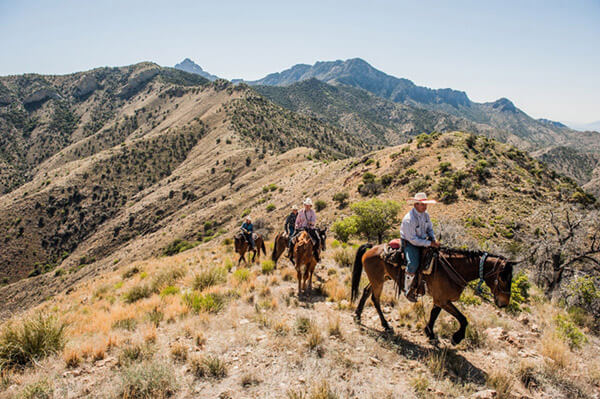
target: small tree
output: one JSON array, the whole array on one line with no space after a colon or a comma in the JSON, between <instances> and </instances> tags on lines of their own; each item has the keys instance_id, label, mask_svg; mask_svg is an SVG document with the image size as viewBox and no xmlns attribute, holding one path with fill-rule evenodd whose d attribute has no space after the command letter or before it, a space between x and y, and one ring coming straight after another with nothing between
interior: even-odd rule
<instances>
[{"instance_id":1,"label":"small tree","mask_svg":"<svg viewBox=\"0 0 600 399\"><path fill-rule=\"evenodd\" d=\"M326 202L322 200L316 200L315 203L315 210L318 212L322 211L323 209L327 208L327 202Z\"/></svg>"},{"instance_id":2,"label":"small tree","mask_svg":"<svg viewBox=\"0 0 600 399\"><path fill-rule=\"evenodd\" d=\"M342 209L347 206L347 201L350 195L346 192L339 192L334 195L332 199L336 202L338 203L338 209Z\"/></svg>"},{"instance_id":3,"label":"small tree","mask_svg":"<svg viewBox=\"0 0 600 399\"><path fill-rule=\"evenodd\" d=\"M392 200L383 201L377 198L369 200L355 203L351 205L351 209L356 213L357 232L369 239L376 237L379 243L381 243L385 234L390 228L398 223L398 213L400 209L400 204Z\"/></svg>"},{"instance_id":4,"label":"small tree","mask_svg":"<svg viewBox=\"0 0 600 399\"><path fill-rule=\"evenodd\" d=\"M332 229L336 238L343 242L348 242L350 236L358 234L357 221L357 216L351 216L340 220L336 221L333 225Z\"/></svg>"},{"instance_id":5,"label":"small tree","mask_svg":"<svg viewBox=\"0 0 600 399\"><path fill-rule=\"evenodd\" d=\"M531 240L531 262L537 270L536 276L538 284L545 287L546 294L550 294L560 287L564 275L573 273L576 267L588 264L598 267L600 266L600 224L598 211L586 212L567 207L561 210L552 209L540 211L542 223L537 227ZM559 217L559 212L565 216ZM549 219L545 214L549 214Z\"/></svg>"}]
</instances>

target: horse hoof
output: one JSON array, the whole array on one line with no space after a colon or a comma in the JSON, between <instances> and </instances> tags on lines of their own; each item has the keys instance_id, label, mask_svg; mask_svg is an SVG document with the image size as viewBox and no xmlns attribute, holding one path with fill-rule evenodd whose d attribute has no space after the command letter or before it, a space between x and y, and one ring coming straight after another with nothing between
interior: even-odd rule
<instances>
[{"instance_id":1,"label":"horse hoof","mask_svg":"<svg viewBox=\"0 0 600 399\"><path fill-rule=\"evenodd\" d=\"M451 344L454 346L458 345L463 339L464 337L457 336L453 335L451 340Z\"/></svg>"},{"instance_id":2,"label":"horse hoof","mask_svg":"<svg viewBox=\"0 0 600 399\"><path fill-rule=\"evenodd\" d=\"M393 328L389 326L385 327L384 328L384 332L387 334L393 334L394 332Z\"/></svg>"}]
</instances>

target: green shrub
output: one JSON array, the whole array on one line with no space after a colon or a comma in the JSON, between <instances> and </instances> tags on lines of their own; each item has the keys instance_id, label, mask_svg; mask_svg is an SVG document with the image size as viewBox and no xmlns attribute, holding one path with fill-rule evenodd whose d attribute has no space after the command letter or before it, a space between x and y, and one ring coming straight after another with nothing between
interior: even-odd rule
<instances>
[{"instance_id":1,"label":"green shrub","mask_svg":"<svg viewBox=\"0 0 600 399\"><path fill-rule=\"evenodd\" d=\"M576 304L583 306L588 309L594 304L596 300L600 299L600 290L596 286L592 277L586 276L579 276L569 285L568 289L569 293L574 299Z\"/></svg>"},{"instance_id":2,"label":"green shrub","mask_svg":"<svg viewBox=\"0 0 600 399\"><path fill-rule=\"evenodd\" d=\"M442 177L438 182L435 187L438 197L440 201L446 203L450 203L454 201L458 198L456 191L456 186L454 185L454 181L450 178L446 177Z\"/></svg>"},{"instance_id":3,"label":"green shrub","mask_svg":"<svg viewBox=\"0 0 600 399\"><path fill-rule=\"evenodd\" d=\"M417 178L417 179L413 181L410 185L410 191L413 193L422 192L426 192L430 185L429 181L423 178Z\"/></svg>"},{"instance_id":4,"label":"green shrub","mask_svg":"<svg viewBox=\"0 0 600 399\"><path fill-rule=\"evenodd\" d=\"M195 292L185 294L183 298L186 305L191 309L197 313L201 311L211 313L217 313L223 309L226 301L226 299L224 295L216 293L208 293L203 295Z\"/></svg>"},{"instance_id":5,"label":"green shrub","mask_svg":"<svg viewBox=\"0 0 600 399\"><path fill-rule=\"evenodd\" d=\"M189 249L194 248L197 244L192 243L185 240L180 239L176 239L170 243L163 251L163 255L167 256L171 256L182 252Z\"/></svg>"},{"instance_id":6,"label":"green shrub","mask_svg":"<svg viewBox=\"0 0 600 399\"><path fill-rule=\"evenodd\" d=\"M343 242L348 242L350 236L358 234L357 216L351 216L337 221L333 224L332 229L335 237L339 240Z\"/></svg>"},{"instance_id":7,"label":"green shrub","mask_svg":"<svg viewBox=\"0 0 600 399\"><path fill-rule=\"evenodd\" d=\"M123 398L133 399L166 398L175 394L178 388L177 379L173 378L174 370L166 363L154 361L145 361L138 364L133 364L122 371L121 378L121 384L119 396Z\"/></svg>"},{"instance_id":8,"label":"green shrub","mask_svg":"<svg viewBox=\"0 0 600 399\"><path fill-rule=\"evenodd\" d=\"M193 289L200 291L212 286L224 283L226 282L227 271L222 267L214 267L200 271L197 275L195 275L192 285Z\"/></svg>"},{"instance_id":9,"label":"green shrub","mask_svg":"<svg viewBox=\"0 0 600 399\"><path fill-rule=\"evenodd\" d=\"M261 268L262 274L270 274L274 271L275 267L275 263L271 260L266 260L261 262Z\"/></svg>"},{"instance_id":10,"label":"green shrub","mask_svg":"<svg viewBox=\"0 0 600 399\"><path fill-rule=\"evenodd\" d=\"M275 210L276 208L277 207L273 204L271 203L267 205L266 210L267 212L271 212Z\"/></svg>"},{"instance_id":11,"label":"green shrub","mask_svg":"<svg viewBox=\"0 0 600 399\"><path fill-rule=\"evenodd\" d=\"M263 187L262 189L263 193L266 193L270 191L276 191L278 187L276 184L270 184L268 185Z\"/></svg>"},{"instance_id":12,"label":"green shrub","mask_svg":"<svg viewBox=\"0 0 600 399\"><path fill-rule=\"evenodd\" d=\"M162 297L166 297L166 296L178 294L180 291L180 289L178 287L174 286L167 286L160 292L160 296Z\"/></svg>"},{"instance_id":13,"label":"green shrub","mask_svg":"<svg viewBox=\"0 0 600 399\"><path fill-rule=\"evenodd\" d=\"M326 208L327 206L326 202L322 200L316 200L315 203L315 210L318 212Z\"/></svg>"},{"instance_id":14,"label":"green shrub","mask_svg":"<svg viewBox=\"0 0 600 399\"><path fill-rule=\"evenodd\" d=\"M349 194L346 192L340 192L338 193L337 193L332 197L333 201L337 202L338 204L338 208L342 209L347 206L347 202L349 198Z\"/></svg>"},{"instance_id":15,"label":"green shrub","mask_svg":"<svg viewBox=\"0 0 600 399\"><path fill-rule=\"evenodd\" d=\"M250 212L250 209L245 209L242 213L242 218L250 214L251 210Z\"/></svg>"},{"instance_id":16,"label":"green shrub","mask_svg":"<svg viewBox=\"0 0 600 399\"><path fill-rule=\"evenodd\" d=\"M476 165L474 167L473 171L475 175L479 180L483 182L484 181L491 176L491 173L488 168L489 164L487 161L482 159L478 161Z\"/></svg>"},{"instance_id":17,"label":"green shrub","mask_svg":"<svg viewBox=\"0 0 600 399\"><path fill-rule=\"evenodd\" d=\"M123 298L126 303L133 303L141 299L150 297L153 293L150 287L146 285L139 285L133 287L128 291L124 294L124 298Z\"/></svg>"},{"instance_id":18,"label":"green shrub","mask_svg":"<svg viewBox=\"0 0 600 399\"><path fill-rule=\"evenodd\" d=\"M239 282L243 282L248 281L250 276L250 272L249 269L245 268L240 268L233 272L233 277Z\"/></svg>"},{"instance_id":19,"label":"green shrub","mask_svg":"<svg viewBox=\"0 0 600 399\"><path fill-rule=\"evenodd\" d=\"M53 316L45 316L40 313L30 317L17 321L10 321L5 325L0 333L0 369L9 369L17 367L23 367L28 365L35 361L62 350L65 344L65 324L59 321Z\"/></svg>"},{"instance_id":20,"label":"green shrub","mask_svg":"<svg viewBox=\"0 0 600 399\"><path fill-rule=\"evenodd\" d=\"M172 269L164 269L154 276L151 283L151 287L153 292L158 293L164 288L172 285L178 280L185 276L186 270L182 267L177 267Z\"/></svg>"},{"instance_id":21,"label":"green shrub","mask_svg":"<svg viewBox=\"0 0 600 399\"><path fill-rule=\"evenodd\" d=\"M572 349L577 348L581 348L583 344L587 342L587 338L575 324L571 321L565 316L560 314L555 317L556 329L559 336L565 340L569 345Z\"/></svg>"},{"instance_id":22,"label":"green shrub","mask_svg":"<svg viewBox=\"0 0 600 399\"><path fill-rule=\"evenodd\" d=\"M452 166L450 162L440 162L438 166L438 170L441 175L445 175L446 174L452 170Z\"/></svg>"},{"instance_id":23,"label":"green shrub","mask_svg":"<svg viewBox=\"0 0 600 399\"><path fill-rule=\"evenodd\" d=\"M465 291L464 291L461 296L459 300L461 302L467 305L481 305L481 302L482 304L481 298L475 295L469 294Z\"/></svg>"},{"instance_id":24,"label":"green shrub","mask_svg":"<svg viewBox=\"0 0 600 399\"><path fill-rule=\"evenodd\" d=\"M52 384L45 378L29 384L20 392L19 399L50 399L54 398L54 390Z\"/></svg>"},{"instance_id":25,"label":"green shrub","mask_svg":"<svg viewBox=\"0 0 600 399\"><path fill-rule=\"evenodd\" d=\"M522 272L518 272L512 279L511 288L511 299L509 304L506 310L512 313L517 313L522 311L521 305L529 301L529 289L531 285L526 274Z\"/></svg>"},{"instance_id":26,"label":"green shrub","mask_svg":"<svg viewBox=\"0 0 600 399\"><path fill-rule=\"evenodd\" d=\"M140 271L138 267L136 266L134 266L123 273L122 278L125 279L129 278L136 274Z\"/></svg>"}]
</instances>

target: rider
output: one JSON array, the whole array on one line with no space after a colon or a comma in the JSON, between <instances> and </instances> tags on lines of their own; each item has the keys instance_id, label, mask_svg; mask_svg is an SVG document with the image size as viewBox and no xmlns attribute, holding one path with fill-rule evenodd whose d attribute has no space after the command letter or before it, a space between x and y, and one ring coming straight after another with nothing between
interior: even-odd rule
<instances>
[{"instance_id":1,"label":"rider","mask_svg":"<svg viewBox=\"0 0 600 399\"><path fill-rule=\"evenodd\" d=\"M296 205L292 205L292 210L290 214L286 217L284 228L286 233L288 237L288 247L292 246L291 245L291 241L295 231L295 224L298 212L298 208Z\"/></svg>"},{"instance_id":2,"label":"rider","mask_svg":"<svg viewBox=\"0 0 600 399\"><path fill-rule=\"evenodd\" d=\"M310 198L306 198L303 202L304 208L298 212L295 222L295 231L293 236L289 243L289 256L291 260L293 257L293 244L292 239L298 235L302 230L306 230L316 243L313 247L313 253L318 263L320 260L318 250L320 243L319 236L315 230L316 224L316 214L312 207L312 202Z\"/></svg>"},{"instance_id":3,"label":"rider","mask_svg":"<svg viewBox=\"0 0 600 399\"><path fill-rule=\"evenodd\" d=\"M250 216L246 216L244 222L241 227L241 230L245 238L249 244L250 246L250 250L254 250L255 245L254 240L253 234L254 230L252 222Z\"/></svg>"},{"instance_id":4,"label":"rider","mask_svg":"<svg viewBox=\"0 0 600 399\"><path fill-rule=\"evenodd\" d=\"M437 204L436 200L428 199L426 194L421 192L416 194L413 198L408 200L415 205L403 218L400 229L403 247L407 265L404 288L405 296L412 302L416 302L416 291L412 285L414 278L419 266L420 258L420 249L424 247L439 247L439 243L436 241L431 220L427 211L427 204Z\"/></svg>"}]
</instances>

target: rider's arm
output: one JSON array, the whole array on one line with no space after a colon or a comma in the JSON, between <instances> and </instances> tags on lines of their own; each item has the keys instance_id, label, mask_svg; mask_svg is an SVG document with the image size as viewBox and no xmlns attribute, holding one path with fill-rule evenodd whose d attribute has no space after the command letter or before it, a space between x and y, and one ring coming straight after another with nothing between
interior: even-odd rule
<instances>
[{"instance_id":1,"label":"rider's arm","mask_svg":"<svg viewBox=\"0 0 600 399\"><path fill-rule=\"evenodd\" d=\"M426 232L431 241L435 242L436 240L432 222L431 221L429 215L427 215L427 225Z\"/></svg>"}]
</instances>

